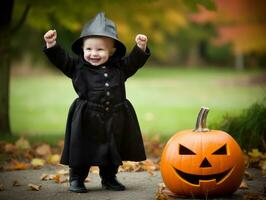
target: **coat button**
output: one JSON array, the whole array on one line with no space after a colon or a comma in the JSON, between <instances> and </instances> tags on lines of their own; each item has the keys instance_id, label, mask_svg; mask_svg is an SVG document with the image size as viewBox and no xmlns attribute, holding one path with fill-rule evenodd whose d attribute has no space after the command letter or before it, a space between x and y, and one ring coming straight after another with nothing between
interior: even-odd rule
<instances>
[{"instance_id":1,"label":"coat button","mask_svg":"<svg viewBox=\"0 0 266 200\"><path fill-rule=\"evenodd\" d=\"M109 111L109 107L105 107L105 111Z\"/></svg>"},{"instance_id":2,"label":"coat button","mask_svg":"<svg viewBox=\"0 0 266 200\"><path fill-rule=\"evenodd\" d=\"M106 82L105 85L107 87L109 87L109 83Z\"/></svg>"},{"instance_id":3,"label":"coat button","mask_svg":"<svg viewBox=\"0 0 266 200\"><path fill-rule=\"evenodd\" d=\"M110 92L108 90L106 93L107 96L110 96Z\"/></svg>"},{"instance_id":4,"label":"coat button","mask_svg":"<svg viewBox=\"0 0 266 200\"><path fill-rule=\"evenodd\" d=\"M104 73L104 77L108 77L108 73Z\"/></svg>"},{"instance_id":5,"label":"coat button","mask_svg":"<svg viewBox=\"0 0 266 200\"><path fill-rule=\"evenodd\" d=\"M102 69L106 69L106 66L102 66Z\"/></svg>"},{"instance_id":6,"label":"coat button","mask_svg":"<svg viewBox=\"0 0 266 200\"><path fill-rule=\"evenodd\" d=\"M105 103L106 105L110 105L110 101L106 101Z\"/></svg>"}]
</instances>

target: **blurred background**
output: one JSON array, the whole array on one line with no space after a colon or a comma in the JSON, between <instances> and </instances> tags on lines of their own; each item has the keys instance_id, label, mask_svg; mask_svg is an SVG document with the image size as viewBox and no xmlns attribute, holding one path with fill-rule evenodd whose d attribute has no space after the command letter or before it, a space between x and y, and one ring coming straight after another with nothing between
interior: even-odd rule
<instances>
[{"instance_id":1,"label":"blurred background","mask_svg":"<svg viewBox=\"0 0 266 200\"><path fill-rule=\"evenodd\" d=\"M265 14L266 2L259 0L236 0L232 1L224 0L130 0L126 1L118 0L99 0L95 1L83 0L48 0L44 1L36 0L2 0L0 10L0 140L14 139L21 136L28 137L34 140L44 140L51 143L63 138L67 114L70 105L76 96L70 80L49 63L42 51L44 47L43 34L50 29L56 29L58 36L57 41L72 54L70 49L73 41L78 37L85 23L101 11L105 12L106 16L116 23L120 40L126 44L128 52L134 45L135 34L142 33L148 36L148 44L152 54L147 64L133 77L127 81L127 96L133 104L136 110L144 137L159 140L163 142L168 140L172 135L181 130L195 128L196 118L201 106L206 106L210 108L207 125L211 128L225 130L234 136L244 148L259 148L265 151L266 143L266 43L265 39L266 27L266 19Z\"/></svg>"}]
</instances>

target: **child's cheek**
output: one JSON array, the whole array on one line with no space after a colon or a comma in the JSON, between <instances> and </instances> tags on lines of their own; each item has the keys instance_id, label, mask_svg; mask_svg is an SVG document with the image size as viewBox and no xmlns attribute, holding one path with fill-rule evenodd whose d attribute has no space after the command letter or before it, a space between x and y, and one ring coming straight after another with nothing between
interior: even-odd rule
<instances>
[{"instance_id":1,"label":"child's cheek","mask_svg":"<svg viewBox=\"0 0 266 200\"><path fill-rule=\"evenodd\" d=\"M84 59L84 60L88 61L89 57L88 53L84 52L84 57L83 55Z\"/></svg>"},{"instance_id":2,"label":"child's cheek","mask_svg":"<svg viewBox=\"0 0 266 200\"><path fill-rule=\"evenodd\" d=\"M84 51L84 57L88 57L88 52Z\"/></svg>"}]
</instances>

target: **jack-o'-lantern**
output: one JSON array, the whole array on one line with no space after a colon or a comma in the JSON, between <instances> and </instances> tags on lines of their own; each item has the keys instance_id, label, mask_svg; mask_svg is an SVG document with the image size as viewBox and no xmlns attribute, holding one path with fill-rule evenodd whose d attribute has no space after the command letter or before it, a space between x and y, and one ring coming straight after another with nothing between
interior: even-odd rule
<instances>
[{"instance_id":1,"label":"jack-o'-lantern","mask_svg":"<svg viewBox=\"0 0 266 200\"><path fill-rule=\"evenodd\" d=\"M237 143L228 133L218 130L209 130L206 126L206 120L209 109L202 107L199 113L195 130L185 130L177 133L171 137L164 148L161 159L161 172L164 183L169 190L176 194L190 196L223 195L232 193L237 190L242 180L244 172L244 158L241 149Z\"/></svg>"}]
</instances>

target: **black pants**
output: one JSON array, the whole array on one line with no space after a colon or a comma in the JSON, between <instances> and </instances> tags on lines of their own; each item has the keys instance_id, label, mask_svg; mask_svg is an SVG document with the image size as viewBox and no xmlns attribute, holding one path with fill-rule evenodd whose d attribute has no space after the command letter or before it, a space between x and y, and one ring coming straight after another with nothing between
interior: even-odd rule
<instances>
[{"instance_id":1,"label":"black pants","mask_svg":"<svg viewBox=\"0 0 266 200\"><path fill-rule=\"evenodd\" d=\"M84 182L86 178L88 175L90 168L90 166L82 166L78 167L74 167L70 168L70 182L74 180L78 180L82 182ZM114 165L101 165L103 166L99 166L100 172L100 177L103 179L107 179L114 178L116 175L118 171L118 167L120 166Z\"/></svg>"}]
</instances>

